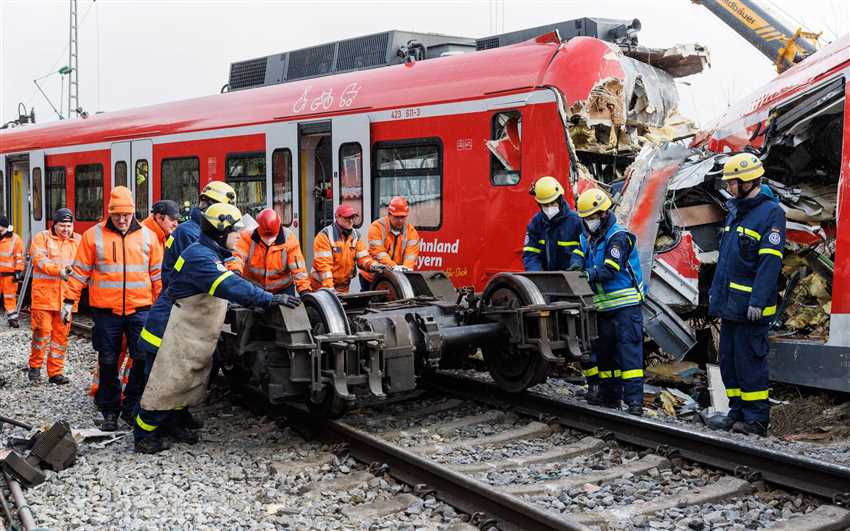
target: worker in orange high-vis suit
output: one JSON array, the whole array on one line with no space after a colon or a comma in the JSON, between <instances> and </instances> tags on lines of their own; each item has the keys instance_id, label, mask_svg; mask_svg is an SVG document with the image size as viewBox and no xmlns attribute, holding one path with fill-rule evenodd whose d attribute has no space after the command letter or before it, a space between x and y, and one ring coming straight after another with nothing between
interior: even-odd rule
<instances>
[{"instance_id":1,"label":"worker in orange high-vis suit","mask_svg":"<svg viewBox=\"0 0 850 531\"><path fill-rule=\"evenodd\" d=\"M64 322L61 315L61 309L67 288L67 281L71 272L71 266L77 251L81 236L73 231L74 218L72 212L67 208L59 208L53 215L53 225L51 229L40 232L33 238L30 249L33 265L31 307L32 341L28 375L31 382L40 380L41 369L47 353L47 371L49 384L66 384L70 381L63 373L70 322Z\"/></svg>"},{"instance_id":2,"label":"worker in orange high-vis suit","mask_svg":"<svg viewBox=\"0 0 850 531\"><path fill-rule=\"evenodd\" d=\"M98 354L98 368L100 379L95 401L104 418L101 429L105 431L116 431L119 413L126 422L131 423L144 387L144 363L133 364L124 393L123 408L118 370L118 364L124 333L131 358L136 357L138 339L149 310L161 291L162 248L156 240L156 236L134 219L135 204L131 191L120 185L111 190L108 207L108 218L85 232L78 248L68 282L68 292L63 302L62 310L63 320L69 321L75 304L79 299L83 288L88 285L91 311L94 322L93 345Z\"/></svg>"},{"instance_id":3,"label":"worker in orange high-vis suit","mask_svg":"<svg viewBox=\"0 0 850 531\"><path fill-rule=\"evenodd\" d=\"M377 272L383 270L384 266L370 257L367 249L354 227L358 215L350 205L342 204L335 210L335 223L322 229L313 240L314 256L311 277L312 289L331 288L340 293L348 293L351 279L355 277L358 266L361 271Z\"/></svg>"},{"instance_id":4,"label":"worker in orange high-vis suit","mask_svg":"<svg viewBox=\"0 0 850 531\"><path fill-rule=\"evenodd\" d=\"M414 270L416 266L419 252L419 235L415 228L408 221L410 210L407 200L399 195L391 199L388 206L388 215L372 222L368 230L368 249L371 257L386 267L397 271ZM368 289L375 275L362 270L361 275L361 289Z\"/></svg>"},{"instance_id":5,"label":"worker in orange high-vis suit","mask_svg":"<svg viewBox=\"0 0 850 531\"><path fill-rule=\"evenodd\" d=\"M296 287L299 294L311 291L311 285L306 269L306 263L299 243L293 231L281 226L281 219L274 209L265 209L258 214L256 219L258 227L252 231L242 231L235 245L234 254L238 257L236 270L245 278L254 282L267 291L274 293L285 293L289 295L296 295Z\"/></svg>"},{"instance_id":6,"label":"worker in orange high-vis suit","mask_svg":"<svg viewBox=\"0 0 850 531\"><path fill-rule=\"evenodd\" d=\"M17 296L18 284L22 279L24 267L24 248L22 239L15 233L6 216L0 216L0 291L3 297L3 302L9 326L15 328L19 327L17 308Z\"/></svg>"}]
</instances>

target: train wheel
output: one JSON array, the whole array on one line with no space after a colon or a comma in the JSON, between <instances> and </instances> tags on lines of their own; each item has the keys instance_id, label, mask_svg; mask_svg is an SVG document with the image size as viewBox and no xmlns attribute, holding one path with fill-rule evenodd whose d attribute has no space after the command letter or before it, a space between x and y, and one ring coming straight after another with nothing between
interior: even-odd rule
<instances>
[{"instance_id":1,"label":"train wheel","mask_svg":"<svg viewBox=\"0 0 850 531\"><path fill-rule=\"evenodd\" d=\"M331 290L319 290L318 291L301 295L312 327L312 334L319 335L331 333L347 335L351 333L350 326L340 301ZM308 396L306 402L307 407L312 414L324 418L337 418L343 415L349 407L349 403L337 395L330 384L326 384L323 390L316 396Z\"/></svg>"},{"instance_id":2,"label":"train wheel","mask_svg":"<svg viewBox=\"0 0 850 531\"><path fill-rule=\"evenodd\" d=\"M370 286L370 290L384 290L388 292L387 296L387 300L392 301L403 299L415 298L416 294L409 280L403 273L390 270L385 270L377 275Z\"/></svg>"},{"instance_id":3,"label":"train wheel","mask_svg":"<svg viewBox=\"0 0 850 531\"><path fill-rule=\"evenodd\" d=\"M513 345L506 336L503 341L494 341L482 349L491 376L500 388L510 393L519 393L534 385L545 381L551 368L549 363L545 362L538 353L530 350L522 350ZM525 277L504 273L496 276L488 283L482 296L485 306L500 308L510 308L535 304L544 304L545 300L537 287Z\"/></svg>"}]
</instances>

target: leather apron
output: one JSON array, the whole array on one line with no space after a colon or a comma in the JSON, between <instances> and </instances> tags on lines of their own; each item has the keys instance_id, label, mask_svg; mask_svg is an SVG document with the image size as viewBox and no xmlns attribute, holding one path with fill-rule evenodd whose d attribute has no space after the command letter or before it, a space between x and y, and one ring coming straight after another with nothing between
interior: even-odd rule
<instances>
[{"instance_id":1,"label":"leather apron","mask_svg":"<svg viewBox=\"0 0 850 531\"><path fill-rule=\"evenodd\" d=\"M141 401L141 407L149 411L168 410L201 404L205 398L215 350L226 315L227 301L204 293L201 293L175 301Z\"/></svg>"}]
</instances>

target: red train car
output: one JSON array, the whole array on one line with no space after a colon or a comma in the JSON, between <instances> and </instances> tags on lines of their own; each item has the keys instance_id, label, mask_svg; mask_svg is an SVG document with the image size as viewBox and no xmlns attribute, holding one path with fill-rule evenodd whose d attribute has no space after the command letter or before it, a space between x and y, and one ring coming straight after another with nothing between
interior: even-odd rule
<instances>
[{"instance_id":1,"label":"red train car","mask_svg":"<svg viewBox=\"0 0 850 531\"><path fill-rule=\"evenodd\" d=\"M551 174L567 185L577 182L576 157L570 138L570 106L587 102L602 80L626 85L633 59L625 57L616 46L585 36L562 43L555 32L521 44L485 51L337 75L93 116L87 119L24 127L0 132L0 182L4 183L2 200L19 231L27 236L43 228L53 209L66 204L77 214L79 231L102 219L111 187L128 185L135 193L138 217L146 215L151 203L162 198L196 202L200 188L212 180L224 180L236 187L240 208L250 213L271 206L297 231L309 255L313 235L331 219L334 206L347 202L362 214L362 225L382 215L390 197L401 194L411 201L411 218L423 236L419 267L447 271L455 284L482 287L494 272L521 269L521 245L525 225L536 208L528 195L529 186L538 177Z\"/></svg>"}]
</instances>

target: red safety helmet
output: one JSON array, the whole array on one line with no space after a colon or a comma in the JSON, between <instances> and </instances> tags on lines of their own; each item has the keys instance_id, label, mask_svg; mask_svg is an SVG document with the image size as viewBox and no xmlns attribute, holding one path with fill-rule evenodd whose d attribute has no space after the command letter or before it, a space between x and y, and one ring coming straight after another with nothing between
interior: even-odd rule
<instances>
[{"instance_id":1,"label":"red safety helmet","mask_svg":"<svg viewBox=\"0 0 850 531\"><path fill-rule=\"evenodd\" d=\"M342 204L336 208L335 215L338 217L346 218L350 218L358 215L352 206L347 204Z\"/></svg>"},{"instance_id":2,"label":"red safety helmet","mask_svg":"<svg viewBox=\"0 0 850 531\"><path fill-rule=\"evenodd\" d=\"M400 196L394 196L390 201L388 207L388 211L390 215L397 216L409 216L409 205L406 199Z\"/></svg>"},{"instance_id":3,"label":"red safety helmet","mask_svg":"<svg viewBox=\"0 0 850 531\"><path fill-rule=\"evenodd\" d=\"M280 230L281 224L280 218L275 210L267 208L261 211L257 216L256 220L258 224L258 231L260 236L264 238L269 238L277 236Z\"/></svg>"}]
</instances>

